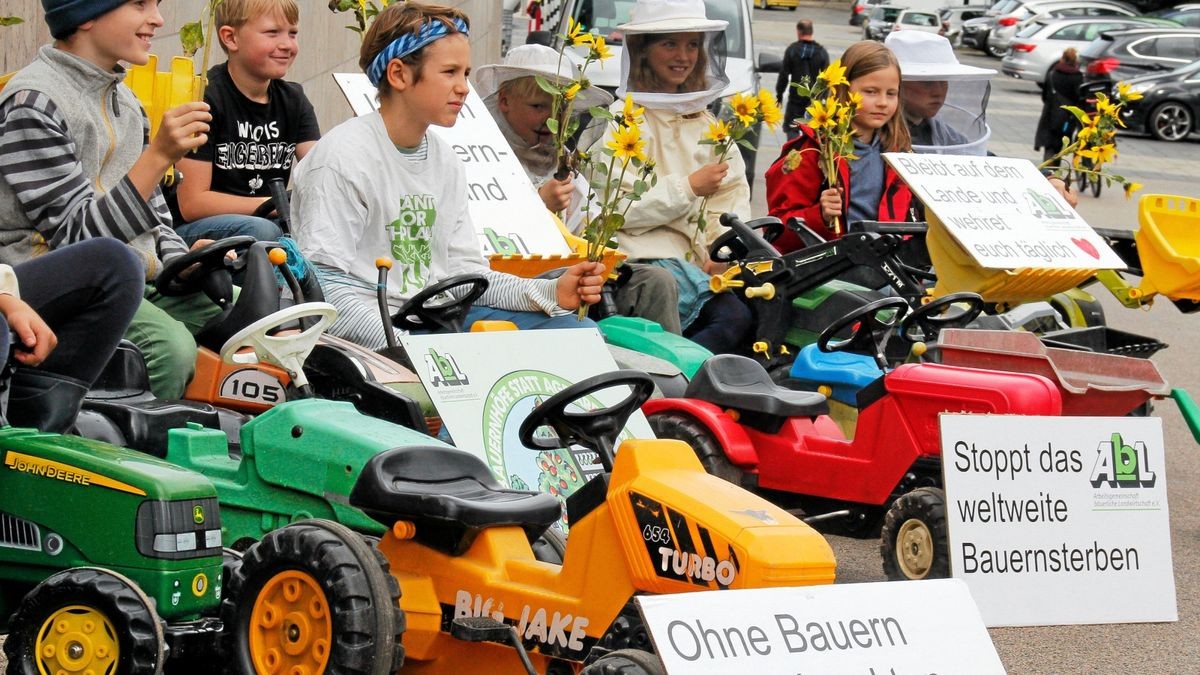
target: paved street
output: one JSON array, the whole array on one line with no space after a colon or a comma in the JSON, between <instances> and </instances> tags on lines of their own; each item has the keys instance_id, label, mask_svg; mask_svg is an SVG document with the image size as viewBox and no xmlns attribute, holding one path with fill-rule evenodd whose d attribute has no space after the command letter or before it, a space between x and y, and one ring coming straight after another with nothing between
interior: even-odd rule
<instances>
[{"instance_id":1,"label":"paved street","mask_svg":"<svg viewBox=\"0 0 1200 675\"><path fill-rule=\"evenodd\" d=\"M991 635L1009 673L1200 673L1200 645L1194 637L1200 633L1200 522L1196 517L1198 502L1195 486L1200 483L1200 449L1188 434L1172 402L1160 402L1155 412L1164 418L1175 573L1180 621L1168 624L1152 624L992 629ZM1151 335L1172 345L1154 358L1172 385L1200 393L1200 374L1189 346L1200 316L1184 315L1164 301L1147 312L1125 309L1100 288L1111 327ZM1195 135L1186 143L1165 143L1126 134L1118 138L1119 157L1113 169L1147 186L1144 192L1196 196L1200 170L1195 163L1200 142ZM993 134L989 147L995 154L1040 160L1040 152L1033 151L1033 134L1041 108L1040 91L1034 84L996 75L988 112ZM847 6L833 3L804 3L797 12L753 9L757 50L781 52L794 37L794 23L800 16L814 19L816 38L829 49L833 57L861 38L861 28L849 26ZM883 580L877 542L830 536L839 560L839 583ZM1105 189L1099 199L1082 195L1078 211L1094 227L1137 228L1137 198L1126 201L1120 189ZM760 176L783 142L783 132L764 135L758 169ZM999 61L969 49L957 52L962 63L999 69ZM754 190L754 215L765 214L764 187L759 177ZM1111 594L1117 602L1117 589L1097 588L1096 593ZM773 90L773 76L768 75L763 85Z\"/></svg>"}]
</instances>

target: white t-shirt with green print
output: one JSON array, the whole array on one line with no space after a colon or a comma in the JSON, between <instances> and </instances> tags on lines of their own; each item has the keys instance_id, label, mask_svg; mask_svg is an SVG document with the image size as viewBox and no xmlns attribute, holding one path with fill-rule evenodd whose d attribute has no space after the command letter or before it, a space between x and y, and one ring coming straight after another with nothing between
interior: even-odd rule
<instances>
[{"instance_id":1,"label":"white t-shirt with green print","mask_svg":"<svg viewBox=\"0 0 1200 675\"><path fill-rule=\"evenodd\" d=\"M554 280L529 280L491 271L482 255L477 234L468 214L466 174L460 160L446 142L429 133L418 152L404 152L392 144L378 112L346 121L326 134L293 170L292 229L301 250L313 262L343 274L326 276L325 281L350 285L367 301L374 302L378 257L389 256L395 261L388 277L388 298L394 308L425 286L454 275L472 272L487 275L490 289L475 304L517 311L541 311L553 315L567 312L557 305Z\"/></svg>"}]
</instances>

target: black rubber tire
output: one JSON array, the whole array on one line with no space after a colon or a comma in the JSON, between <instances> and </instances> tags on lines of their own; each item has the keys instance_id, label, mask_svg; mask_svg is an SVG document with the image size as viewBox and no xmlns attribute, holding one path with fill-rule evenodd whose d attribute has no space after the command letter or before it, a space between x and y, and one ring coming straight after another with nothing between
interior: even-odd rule
<instances>
[{"instance_id":1,"label":"black rubber tire","mask_svg":"<svg viewBox=\"0 0 1200 675\"><path fill-rule=\"evenodd\" d=\"M61 609L74 605L82 605L98 611L111 623L116 635L119 653L115 675L153 675L161 672L165 661L165 645L162 624L153 607L153 602L129 579L117 573L100 568L80 567L60 571L41 582L21 600L9 623L11 630L4 645L3 651L8 660L7 675L39 675L39 666L35 659L35 647L41 627L51 615Z\"/></svg>"},{"instance_id":2,"label":"black rubber tire","mask_svg":"<svg viewBox=\"0 0 1200 675\"><path fill-rule=\"evenodd\" d=\"M255 602L266 583L280 572L296 570L308 573L324 592L331 616L332 636L326 668L327 673L381 675L396 672L403 663L404 650L400 640L405 628L405 616L399 606L400 588L390 573L387 560L357 534L335 522L309 519L269 533L246 551L240 565L235 566L221 606L221 614L225 627L222 643L222 655L229 672L249 674L254 672L248 641L248 629Z\"/></svg>"},{"instance_id":3,"label":"black rubber tire","mask_svg":"<svg viewBox=\"0 0 1200 675\"><path fill-rule=\"evenodd\" d=\"M623 649L606 654L587 666L581 671L579 675L666 675L665 667L657 655L649 652L633 649Z\"/></svg>"},{"instance_id":4,"label":"black rubber tire","mask_svg":"<svg viewBox=\"0 0 1200 675\"><path fill-rule=\"evenodd\" d=\"M1155 139L1172 142L1185 140L1195 126L1195 122L1187 105L1174 101L1168 101L1158 104L1146 119L1145 128ZM1171 117L1163 123L1158 122L1159 116L1165 113Z\"/></svg>"},{"instance_id":5,"label":"black rubber tire","mask_svg":"<svg viewBox=\"0 0 1200 675\"><path fill-rule=\"evenodd\" d=\"M743 485L745 475L743 471L730 462L719 442L703 424L689 415L677 412L666 412L648 416L649 423L657 438L682 440L692 447L705 470L712 475L739 486Z\"/></svg>"},{"instance_id":6,"label":"black rubber tire","mask_svg":"<svg viewBox=\"0 0 1200 675\"><path fill-rule=\"evenodd\" d=\"M881 532L881 551L883 571L889 580L927 579L944 578L950 577L950 562L947 519L944 490L938 488L923 487L908 492L895 501L887 513ZM903 558L898 546L898 540L905 546L915 547ZM912 558L919 559L919 563L913 564Z\"/></svg>"},{"instance_id":7,"label":"black rubber tire","mask_svg":"<svg viewBox=\"0 0 1200 675\"><path fill-rule=\"evenodd\" d=\"M552 525L531 545L536 560L561 565L565 558L567 544L565 535L556 527Z\"/></svg>"},{"instance_id":8,"label":"black rubber tire","mask_svg":"<svg viewBox=\"0 0 1200 675\"><path fill-rule=\"evenodd\" d=\"M986 54L995 58L1002 58L1008 54L1009 50L992 46L990 43L985 41L983 50Z\"/></svg>"}]
</instances>

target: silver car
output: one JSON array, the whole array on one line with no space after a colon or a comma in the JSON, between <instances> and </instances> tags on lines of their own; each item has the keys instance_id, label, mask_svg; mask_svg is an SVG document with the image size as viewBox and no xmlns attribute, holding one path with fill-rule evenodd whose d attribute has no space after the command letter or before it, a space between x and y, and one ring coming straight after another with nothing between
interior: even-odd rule
<instances>
[{"instance_id":1,"label":"silver car","mask_svg":"<svg viewBox=\"0 0 1200 675\"><path fill-rule=\"evenodd\" d=\"M883 4L874 6L867 18L863 23L863 40L883 41L891 30L896 19L906 7L899 5Z\"/></svg>"},{"instance_id":2,"label":"silver car","mask_svg":"<svg viewBox=\"0 0 1200 675\"><path fill-rule=\"evenodd\" d=\"M986 52L994 56L1002 56L1008 51L1011 40L1024 24L1036 18L1047 17L1053 18L1123 16L1131 17L1139 14L1135 8L1125 3L1114 0L1031 0L998 17L996 24L988 35Z\"/></svg>"},{"instance_id":3,"label":"silver car","mask_svg":"<svg viewBox=\"0 0 1200 675\"><path fill-rule=\"evenodd\" d=\"M1080 51L1103 31L1142 27L1158 23L1150 19L1134 17L1096 17L1063 19L1039 18L1022 27L1011 43L1009 53L1002 59L1001 70L1004 74L1020 79L1032 81L1041 85L1064 51L1071 46Z\"/></svg>"},{"instance_id":4,"label":"silver car","mask_svg":"<svg viewBox=\"0 0 1200 675\"><path fill-rule=\"evenodd\" d=\"M986 11L986 7L978 6L956 6L941 8L940 17L944 31L944 35L955 48L962 44L963 32L963 23L968 20L983 16Z\"/></svg>"}]
</instances>

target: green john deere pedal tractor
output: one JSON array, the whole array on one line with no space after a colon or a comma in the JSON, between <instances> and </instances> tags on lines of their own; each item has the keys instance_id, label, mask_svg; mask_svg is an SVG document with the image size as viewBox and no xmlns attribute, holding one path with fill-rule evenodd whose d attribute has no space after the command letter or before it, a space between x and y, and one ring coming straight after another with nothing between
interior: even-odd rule
<instances>
[{"instance_id":1,"label":"green john deere pedal tractor","mask_svg":"<svg viewBox=\"0 0 1200 675\"><path fill-rule=\"evenodd\" d=\"M5 426L0 433L0 630L8 633L4 646L10 675L84 674L145 675L161 673L169 656L173 663L192 661L215 645L222 623L214 618L222 590L222 538L216 491L211 482L198 474L145 455L96 441Z\"/></svg>"}]
</instances>

